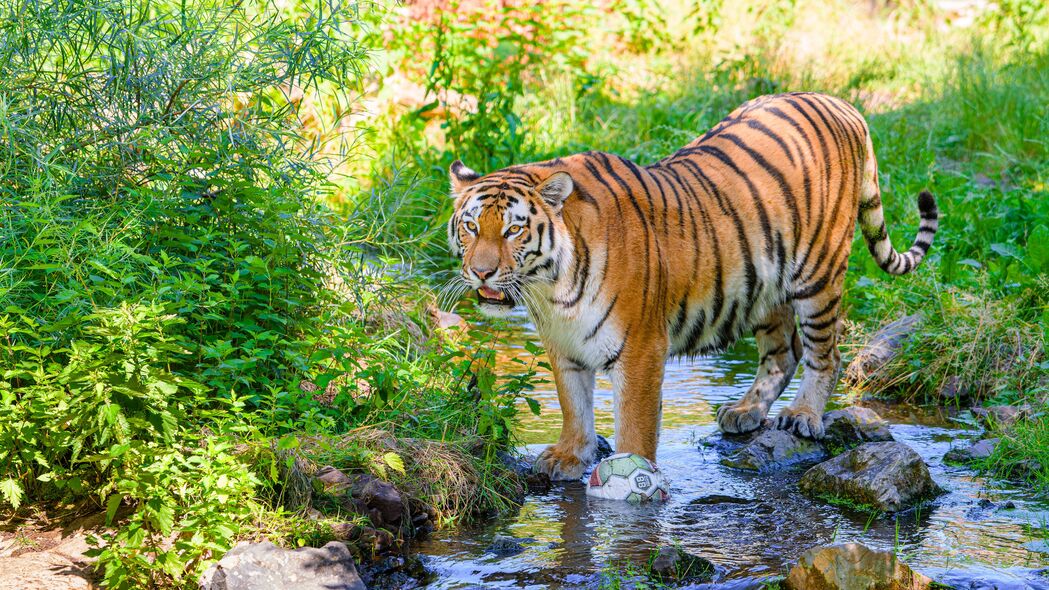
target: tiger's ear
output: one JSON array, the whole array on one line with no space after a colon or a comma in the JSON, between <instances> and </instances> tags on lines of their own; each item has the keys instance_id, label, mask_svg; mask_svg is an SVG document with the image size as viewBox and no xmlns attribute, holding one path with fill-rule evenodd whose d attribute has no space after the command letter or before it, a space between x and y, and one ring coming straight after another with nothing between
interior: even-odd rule
<instances>
[{"instance_id":1,"label":"tiger's ear","mask_svg":"<svg viewBox=\"0 0 1049 590\"><path fill-rule=\"evenodd\" d=\"M460 160L456 160L451 165L449 170L452 192L457 193L482 176L480 174L464 165Z\"/></svg>"},{"instance_id":2,"label":"tiger's ear","mask_svg":"<svg viewBox=\"0 0 1049 590\"><path fill-rule=\"evenodd\" d=\"M560 211L561 207L566 199L570 196L574 189L574 182L571 176L567 173L562 171L553 174L540 184L536 188L544 200L556 211Z\"/></svg>"}]
</instances>

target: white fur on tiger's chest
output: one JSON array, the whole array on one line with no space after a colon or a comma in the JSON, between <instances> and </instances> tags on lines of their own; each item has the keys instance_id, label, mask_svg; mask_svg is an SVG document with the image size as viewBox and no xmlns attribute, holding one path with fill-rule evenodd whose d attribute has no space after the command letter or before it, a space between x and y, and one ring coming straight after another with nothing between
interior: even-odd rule
<instances>
[{"instance_id":1,"label":"white fur on tiger's chest","mask_svg":"<svg viewBox=\"0 0 1049 590\"><path fill-rule=\"evenodd\" d=\"M535 304L529 306L529 314L549 355L559 357L595 370L605 367L621 351L624 337L614 313L609 313L609 301L600 295L595 298L585 292L578 305L571 307L565 307L551 301L550 297L535 297Z\"/></svg>"}]
</instances>

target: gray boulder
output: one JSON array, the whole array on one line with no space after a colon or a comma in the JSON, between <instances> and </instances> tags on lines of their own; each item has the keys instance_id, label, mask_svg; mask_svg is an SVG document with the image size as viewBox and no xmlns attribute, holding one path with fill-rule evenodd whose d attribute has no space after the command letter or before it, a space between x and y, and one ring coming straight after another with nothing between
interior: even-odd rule
<instances>
[{"instance_id":1,"label":"gray boulder","mask_svg":"<svg viewBox=\"0 0 1049 590\"><path fill-rule=\"evenodd\" d=\"M820 444L811 440L797 437L784 430L771 428L763 431L748 442L721 460L722 465L750 471L769 472L808 462L815 462L825 458L826 452Z\"/></svg>"},{"instance_id":2,"label":"gray boulder","mask_svg":"<svg viewBox=\"0 0 1049 590\"><path fill-rule=\"evenodd\" d=\"M290 550L277 547L270 542L254 543L240 543L224 555L221 560L206 570L200 580L200 590L367 590L358 574L352 556L344 544L334 541L321 548L302 548Z\"/></svg>"},{"instance_id":3,"label":"gray boulder","mask_svg":"<svg viewBox=\"0 0 1049 590\"><path fill-rule=\"evenodd\" d=\"M932 479L928 469L921 457L906 445L896 442L878 442L864 444L846 453L813 467L804 474L800 482L800 489L808 495L846 504L862 509L883 512L897 512L939 495L943 491Z\"/></svg>"},{"instance_id":4,"label":"gray boulder","mask_svg":"<svg viewBox=\"0 0 1049 590\"><path fill-rule=\"evenodd\" d=\"M954 448L947 452L944 457L944 463L965 464L988 458L992 454L1000 440L999 438L992 438L977 441L965 448Z\"/></svg>"},{"instance_id":5,"label":"gray boulder","mask_svg":"<svg viewBox=\"0 0 1049 590\"><path fill-rule=\"evenodd\" d=\"M822 418L825 432L824 444L834 451L844 451L855 447L866 442L884 442L894 440L889 428L889 424L874 411L868 408L856 406L851 406L846 408L825 413Z\"/></svg>"},{"instance_id":6,"label":"gray boulder","mask_svg":"<svg viewBox=\"0 0 1049 590\"><path fill-rule=\"evenodd\" d=\"M783 584L788 590L925 590L931 588L933 583L928 577L916 572L899 560L893 551L876 551L856 542L830 546L816 547L805 552L791 569Z\"/></svg>"}]
</instances>

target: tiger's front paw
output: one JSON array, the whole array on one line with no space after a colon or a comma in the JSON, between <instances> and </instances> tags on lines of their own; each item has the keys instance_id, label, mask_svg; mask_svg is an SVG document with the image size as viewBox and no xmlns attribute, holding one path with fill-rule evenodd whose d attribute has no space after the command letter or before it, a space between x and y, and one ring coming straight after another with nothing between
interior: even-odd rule
<instances>
[{"instance_id":1,"label":"tiger's front paw","mask_svg":"<svg viewBox=\"0 0 1049 590\"><path fill-rule=\"evenodd\" d=\"M557 444L547 447L538 457L534 465L534 471L548 475L552 481L562 481L577 480L581 478L587 466L594 461L593 451L588 452L587 448L571 448L566 445Z\"/></svg>"},{"instance_id":2,"label":"tiger's front paw","mask_svg":"<svg viewBox=\"0 0 1049 590\"><path fill-rule=\"evenodd\" d=\"M763 425L768 410L761 405L740 402L721 406L717 412L717 421L720 428L724 433L742 434L754 431Z\"/></svg>"},{"instance_id":3,"label":"tiger's front paw","mask_svg":"<svg viewBox=\"0 0 1049 590\"><path fill-rule=\"evenodd\" d=\"M824 438L824 428L821 414L807 408L795 408L787 407L781 411L776 420L776 428L785 430L801 437L817 440Z\"/></svg>"}]
</instances>

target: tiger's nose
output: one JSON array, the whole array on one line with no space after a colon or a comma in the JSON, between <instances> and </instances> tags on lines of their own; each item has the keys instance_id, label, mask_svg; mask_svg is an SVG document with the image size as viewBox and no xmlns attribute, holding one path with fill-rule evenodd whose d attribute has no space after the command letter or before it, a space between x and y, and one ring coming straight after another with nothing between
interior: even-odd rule
<instances>
[{"instance_id":1,"label":"tiger's nose","mask_svg":"<svg viewBox=\"0 0 1049 590\"><path fill-rule=\"evenodd\" d=\"M496 272L496 268L486 268L470 267L473 274L483 281L492 276Z\"/></svg>"}]
</instances>

